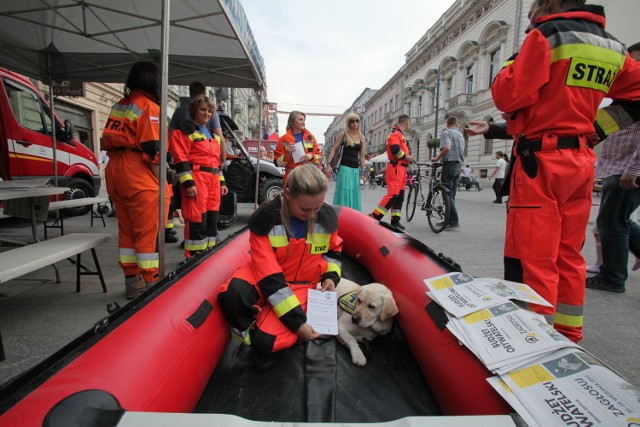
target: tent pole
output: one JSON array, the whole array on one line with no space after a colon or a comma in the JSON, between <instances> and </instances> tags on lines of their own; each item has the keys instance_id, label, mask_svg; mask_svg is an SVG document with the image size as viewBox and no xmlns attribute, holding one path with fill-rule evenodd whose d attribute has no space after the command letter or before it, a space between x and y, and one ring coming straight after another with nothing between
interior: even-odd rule
<instances>
[{"instance_id":1,"label":"tent pole","mask_svg":"<svg viewBox=\"0 0 640 427\"><path fill-rule=\"evenodd\" d=\"M259 117L258 122L259 130L257 150L256 179L255 185L255 189L254 210L256 210L258 206L259 189L260 179L260 148L262 144L262 130L263 108L263 92L261 87L259 94L257 94L259 99Z\"/></svg>"},{"instance_id":2,"label":"tent pole","mask_svg":"<svg viewBox=\"0 0 640 427\"><path fill-rule=\"evenodd\" d=\"M169 34L170 14L170 0L163 0L162 19L161 46L161 86L160 115L159 180L159 224L157 242L159 261L159 280L165 276L165 251L164 242L165 226L167 219L167 213L165 209L166 183L167 185L166 174L167 130L168 79Z\"/></svg>"},{"instance_id":3,"label":"tent pole","mask_svg":"<svg viewBox=\"0 0 640 427\"><path fill-rule=\"evenodd\" d=\"M49 97L51 113L52 129L52 147L53 163L54 185L56 187L58 186L57 159L57 149L56 144L57 140L56 135L56 121L55 116L53 91L52 70L51 57L50 53L47 53L47 67L48 77ZM57 194L55 198L58 198Z\"/></svg>"}]
</instances>

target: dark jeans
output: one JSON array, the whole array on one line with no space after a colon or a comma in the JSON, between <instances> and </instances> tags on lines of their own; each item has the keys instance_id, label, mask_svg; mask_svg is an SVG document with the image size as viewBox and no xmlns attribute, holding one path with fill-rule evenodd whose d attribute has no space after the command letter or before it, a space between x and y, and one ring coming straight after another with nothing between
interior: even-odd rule
<instances>
[{"instance_id":1,"label":"dark jeans","mask_svg":"<svg viewBox=\"0 0 640 427\"><path fill-rule=\"evenodd\" d=\"M500 195L501 189L503 182L503 178L496 178L492 187L496 197L496 201L502 202L502 196Z\"/></svg>"},{"instance_id":2,"label":"dark jeans","mask_svg":"<svg viewBox=\"0 0 640 427\"><path fill-rule=\"evenodd\" d=\"M620 175L608 177L604 179L600 206L597 219L597 225L601 241L603 260L597 277L607 284L624 287L627 278L628 252L631 251L635 256L640 257L640 226L630 217L640 204L640 189L624 190L619 185Z\"/></svg>"},{"instance_id":3,"label":"dark jeans","mask_svg":"<svg viewBox=\"0 0 640 427\"><path fill-rule=\"evenodd\" d=\"M454 225L458 224L459 222L457 211L455 204L455 199L458 182L460 178L461 165L460 162L444 162L442 169L442 174L441 181L443 185L449 189L450 207L450 211L449 224Z\"/></svg>"}]
</instances>

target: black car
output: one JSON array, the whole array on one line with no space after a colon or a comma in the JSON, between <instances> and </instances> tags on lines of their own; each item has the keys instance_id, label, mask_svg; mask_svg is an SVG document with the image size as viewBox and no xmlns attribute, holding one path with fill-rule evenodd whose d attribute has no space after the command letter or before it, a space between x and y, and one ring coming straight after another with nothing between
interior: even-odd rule
<instances>
[{"instance_id":1,"label":"black car","mask_svg":"<svg viewBox=\"0 0 640 427\"><path fill-rule=\"evenodd\" d=\"M237 125L226 113L219 113L223 133L227 142L227 163L224 168L224 174L227 188L236 195L238 203L245 203L254 202L256 193L256 174L258 170L256 157L250 155L235 132L239 129ZM282 192L284 172L283 168L276 167L273 162L261 161L259 171L258 203L275 198Z\"/></svg>"}]
</instances>

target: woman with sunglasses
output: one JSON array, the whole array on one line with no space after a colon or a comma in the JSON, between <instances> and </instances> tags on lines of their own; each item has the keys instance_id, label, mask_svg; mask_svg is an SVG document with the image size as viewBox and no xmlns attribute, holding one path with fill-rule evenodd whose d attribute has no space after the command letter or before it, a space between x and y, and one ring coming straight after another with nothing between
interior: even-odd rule
<instances>
[{"instance_id":1,"label":"woman with sunglasses","mask_svg":"<svg viewBox=\"0 0 640 427\"><path fill-rule=\"evenodd\" d=\"M332 168L331 163L339 149L342 145L342 155L337 166L338 170L333 202L334 205L348 206L356 210L361 210L361 199L360 180L361 170L364 171L365 163L366 143L365 138L360 129L360 119L357 113L351 113L346 116L345 123L346 130L338 135L337 139L330 152L325 171L329 177L332 173Z\"/></svg>"}]
</instances>

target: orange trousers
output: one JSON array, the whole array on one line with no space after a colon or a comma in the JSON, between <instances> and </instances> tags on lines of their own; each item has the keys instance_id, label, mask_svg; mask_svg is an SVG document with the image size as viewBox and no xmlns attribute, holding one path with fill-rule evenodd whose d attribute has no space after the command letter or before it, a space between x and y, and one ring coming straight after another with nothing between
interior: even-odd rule
<instances>
[{"instance_id":1,"label":"orange trousers","mask_svg":"<svg viewBox=\"0 0 640 427\"><path fill-rule=\"evenodd\" d=\"M387 186L387 192L373 212L373 217L379 220L383 218L390 208L391 210L391 221L400 221L402 207L404 199L404 191L406 184L407 170L406 166L394 165L389 164L385 173L385 178Z\"/></svg>"},{"instance_id":2,"label":"orange trousers","mask_svg":"<svg viewBox=\"0 0 640 427\"><path fill-rule=\"evenodd\" d=\"M192 174L197 190L197 198L187 197L185 188L181 188L182 200L181 207L183 216L186 222L184 230L185 238L185 257L187 258L210 247L215 246L217 231L217 227L218 213L220 208L221 194L220 175L193 169Z\"/></svg>"},{"instance_id":3,"label":"orange trousers","mask_svg":"<svg viewBox=\"0 0 640 427\"><path fill-rule=\"evenodd\" d=\"M524 283L529 285L554 307L532 306L535 311L544 315L557 330L574 342L582 341L583 311L585 292L585 262L581 254L591 207L591 197L594 175L595 156L591 148L569 149L556 149L553 141L544 141L542 151L536 153L538 164L538 175L532 179L524 172L520 159L515 162L510 185L504 255L505 279Z\"/></svg>"},{"instance_id":4,"label":"orange trousers","mask_svg":"<svg viewBox=\"0 0 640 427\"><path fill-rule=\"evenodd\" d=\"M261 353L267 353L280 351L292 347L298 340L297 334L289 329L281 322L264 296L257 285L252 265L248 265L239 269L231 280L221 287L221 291L218 296L218 300L227 320L231 326L243 332L248 330L251 346ZM314 289L316 284L289 284L289 285L306 313L308 289Z\"/></svg>"},{"instance_id":5,"label":"orange trousers","mask_svg":"<svg viewBox=\"0 0 640 427\"><path fill-rule=\"evenodd\" d=\"M159 187L158 180L152 171L149 163L144 161L141 153L128 150L109 152L110 159L105 174L109 196L113 202L118 217L119 263L126 277L132 277L140 273L147 283L158 280L159 259L157 249L157 239L159 223ZM165 204L167 209L170 201L170 193L167 187Z\"/></svg>"}]
</instances>

